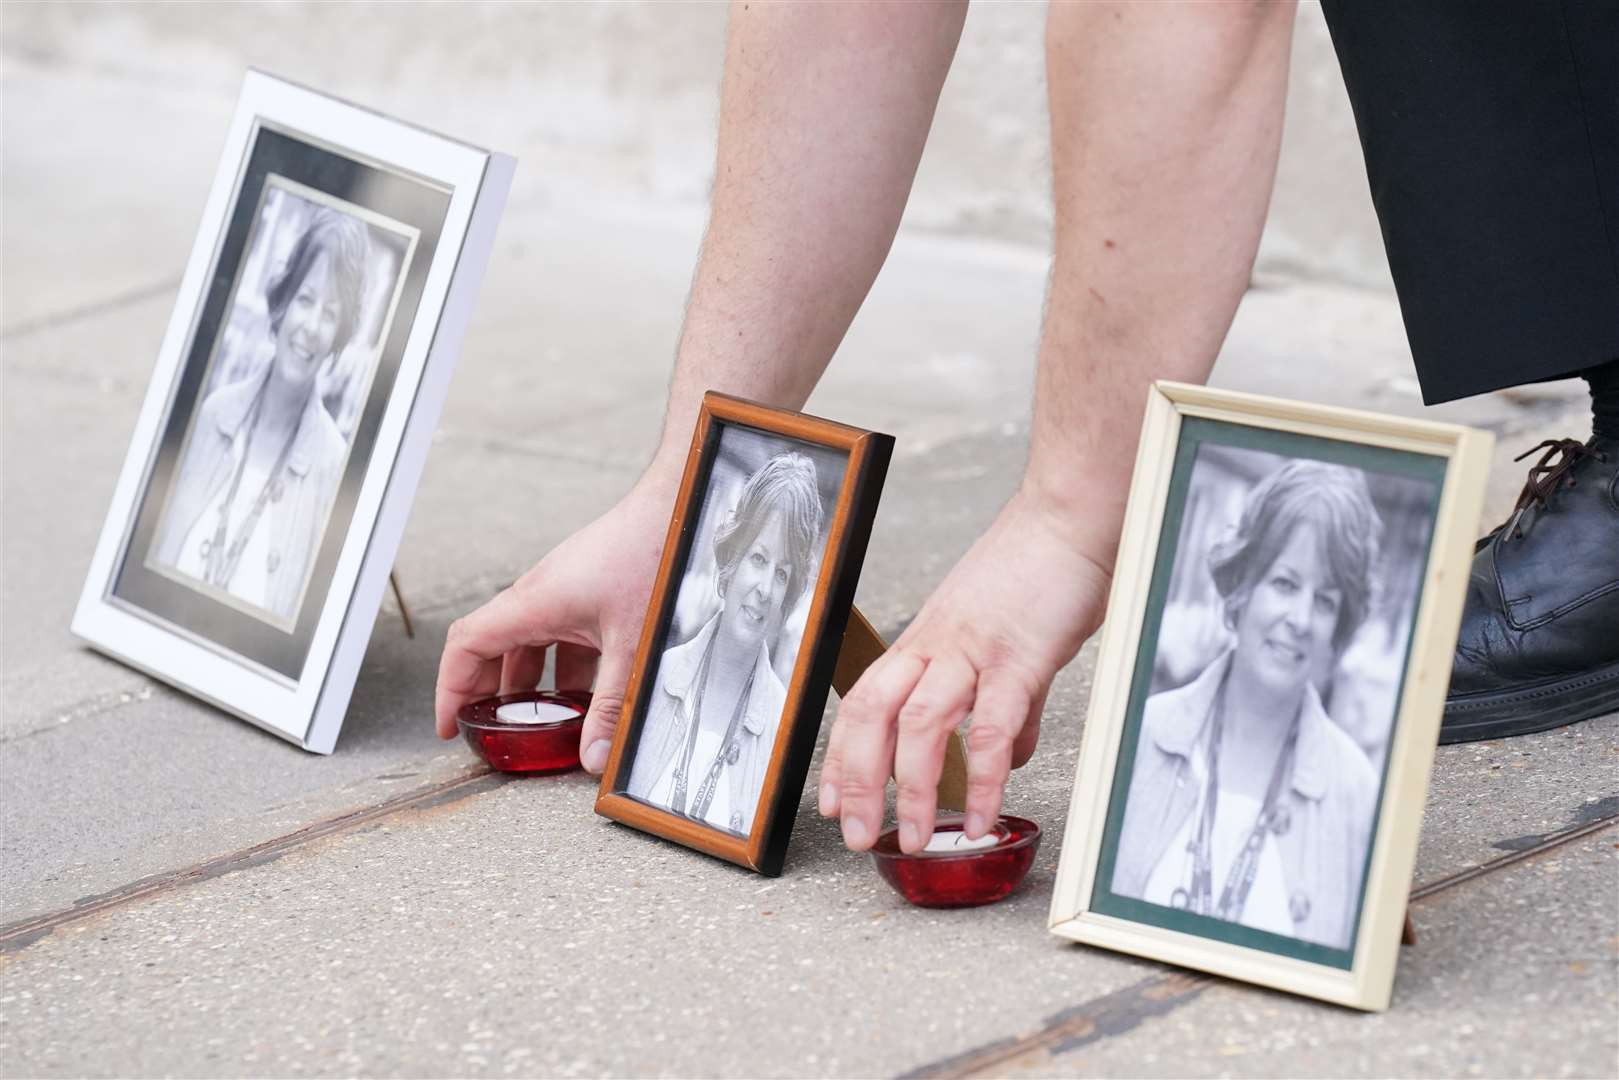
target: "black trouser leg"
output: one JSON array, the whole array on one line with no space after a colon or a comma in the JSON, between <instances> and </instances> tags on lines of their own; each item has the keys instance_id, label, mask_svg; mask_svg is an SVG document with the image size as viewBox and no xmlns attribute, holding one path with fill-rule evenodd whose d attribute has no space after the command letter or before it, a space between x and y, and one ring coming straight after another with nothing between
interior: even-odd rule
<instances>
[{"instance_id":1,"label":"black trouser leg","mask_svg":"<svg viewBox=\"0 0 1619 1080\"><path fill-rule=\"evenodd\" d=\"M1595 368L1589 369L1582 373L1589 386L1592 401L1593 421L1593 437L1619 440L1619 360L1614 360Z\"/></svg>"},{"instance_id":2,"label":"black trouser leg","mask_svg":"<svg viewBox=\"0 0 1619 1080\"><path fill-rule=\"evenodd\" d=\"M1322 0L1362 141L1373 198L1425 400L1435 403L1512 385L1569 376L1619 356L1619 4L1611 0Z\"/></svg>"}]
</instances>

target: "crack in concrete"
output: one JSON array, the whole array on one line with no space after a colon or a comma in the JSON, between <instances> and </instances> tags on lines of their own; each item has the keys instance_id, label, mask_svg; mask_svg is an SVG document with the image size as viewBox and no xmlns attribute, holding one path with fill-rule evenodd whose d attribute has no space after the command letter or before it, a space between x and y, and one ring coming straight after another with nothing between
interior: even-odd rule
<instances>
[{"instance_id":1,"label":"crack in concrete","mask_svg":"<svg viewBox=\"0 0 1619 1080\"><path fill-rule=\"evenodd\" d=\"M1575 808L1571 815L1573 827L1619 816L1619 794L1590 800ZM1517 852L1530 850L1556 836L1562 829L1500 840L1490 845L1496 849L1511 852Z\"/></svg>"},{"instance_id":2,"label":"crack in concrete","mask_svg":"<svg viewBox=\"0 0 1619 1080\"><path fill-rule=\"evenodd\" d=\"M0 331L0 342L8 343L34 334L68 325L79 320L97 316L142 302L177 290L181 279L174 276L155 283L137 287L115 295L77 307L44 315Z\"/></svg>"},{"instance_id":3,"label":"crack in concrete","mask_svg":"<svg viewBox=\"0 0 1619 1080\"><path fill-rule=\"evenodd\" d=\"M36 726L0 738L0 745L5 745L55 730L71 722L114 711L127 705L149 701L163 685L154 681L149 681L144 684L102 692L81 700L56 713L53 717L36 722Z\"/></svg>"},{"instance_id":4,"label":"crack in concrete","mask_svg":"<svg viewBox=\"0 0 1619 1080\"><path fill-rule=\"evenodd\" d=\"M898 1080L926 1080L998 1075L1025 1062L1031 1064L1069 1052L1080 1047L1127 1032L1156 1017L1160 1017L1195 999L1216 980L1212 977L1177 972L1154 976L1051 1015L1037 1032L1025 1036L998 1040L967 1052L899 1075Z\"/></svg>"},{"instance_id":5,"label":"crack in concrete","mask_svg":"<svg viewBox=\"0 0 1619 1080\"><path fill-rule=\"evenodd\" d=\"M482 433L466 433L450 429L441 429L435 441L457 443L508 455L560 462L612 473L639 475L643 466L626 461L606 459L574 453L551 446L502 438Z\"/></svg>"},{"instance_id":6,"label":"crack in concrete","mask_svg":"<svg viewBox=\"0 0 1619 1080\"><path fill-rule=\"evenodd\" d=\"M1189 1003L1219 980L1212 976L1168 970L1121 989L1051 1015L1040 1028L1025 1035L1000 1039L901 1074L899 1080L1001 1076L1023 1064L1038 1064L1082 1046L1129 1031ZM1575 825L1540 837L1536 844L1412 889L1409 902L1414 905L1462 883L1482 877L1619 824L1619 798L1601 800Z\"/></svg>"},{"instance_id":7,"label":"crack in concrete","mask_svg":"<svg viewBox=\"0 0 1619 1080\"><path fill-rule=\"evenodd\" d=\"M402 812L432 810L493 789L509 781L513 776L483 768L405 793L375 805L317 822L288 834L186 868L141 878L109 891L82 898L68 908L0 926L0 956L17 952L65 927L124 905L242 870L265 865L312 842L363 828Z\"/></svg>"},{"instance_id":8,"label":"crack in concrete","mask_svg":"<svg viewBox=\"0 0 1619 1080\"><path fill-rule=\"evenodd\" d=\"M379 826L384 818L406 811L424 812L450 805L508 782L511 776L483 768L408 792L375 805L316 823L287 835L183 869L143 878L116 889L82 899L69 908L0 927L0 955L17 952L69 925L127 904L241 870L266 865L316 840ZM1184 1006L1218 981L1214 976L1170 970L1054 1014L1030 1034L999 1039L901 1074L905 1078L1001 1075L1021 1064L1037 1064L1081 1047L1128 1032ZM1462 883L1483 877L1619 823L1619 796L1587 803L1576 811L1577 825L1541 837L1538 843L1413 889L1410 903L1417 904Z\"/></svg>"}]
</instances>

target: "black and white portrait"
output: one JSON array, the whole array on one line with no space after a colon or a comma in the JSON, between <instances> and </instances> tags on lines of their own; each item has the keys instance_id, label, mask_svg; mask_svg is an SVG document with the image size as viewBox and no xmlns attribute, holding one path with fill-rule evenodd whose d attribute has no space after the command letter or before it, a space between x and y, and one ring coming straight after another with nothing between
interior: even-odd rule
<instances>
[{"instance_id":1,"label":"black and white portrait","mask_svg":"<svg viewBox=\"0 0 1619 1080\"><path fill-rule=\"evenodd\" d=\"M248 71L243 84L74 620L72 630L89 644L313 752L329 753L335 745L445 396L512 175L514 161L259 71Z\"/></svg>"},{"instance_id":2,"label":"black and white portrait","mask_svg":"<svg viewBox=\"0 0 1619 1080\"><path fill-rule=\"evenodd\" d=\"M251 237L179 459L173 483L145 561L155 570L284 629L295 621L324 535L414 248L415 230L274 175L267 177Z\"/></svg>"},{"instance_id":3,"label":"black and white portrait","mask_svg":"<svg viewBox=\"0 0 1619 1080\"><path fill-rule=\"evenodd\" d=\"M847 453L729 424L722 429L661 654L655 672L625 792L636 799L736 835L750 834L769 770L828 537L829 523L845 470Z\"/></svg>"},{"instance_id":4,"label":"black and white portrait","mask_svg":"<svg viewBox=\"0 0 1619 1080\"><path fill-rule=\"evenodd\" d=\"M1352 947L1392 730L1433 522L1437 485L1425 479L1205 442L1197 448L1180 520L1167 591L1156 627L1148 692L1141 712L1110 888L1114 894L1334 949Z\"/></svg>"}]
</instances>

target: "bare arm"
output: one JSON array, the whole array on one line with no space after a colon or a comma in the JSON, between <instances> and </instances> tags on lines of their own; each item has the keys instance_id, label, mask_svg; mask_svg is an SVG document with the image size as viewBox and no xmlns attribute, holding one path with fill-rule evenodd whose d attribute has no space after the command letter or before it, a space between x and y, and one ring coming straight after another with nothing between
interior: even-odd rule
<instances>
[{"instance_id":1,"label":"bare arm","mask_svg":"<svg viewBox=\"0 0 1619 1080\"><path fill-rule=\"evenodd\" d=\"M897 783L902 847L917 851L931 836L945 739L970 713L968 834L982 836L998 815L1009 768L1032 753L1050 680L1101 622L1148 385L1154 378L1205 380L1248 281L1268 202L1278 152L1293 9L1291 4L1051 4L1046 51L1052 126L1057 245L1040 352L1030 457L1022 485L997 520L947 577L894 647L870 669L841 704L819 790L821 813L840 817L847 846L865 850L877 838L890 764Z\"/></svg>"},{"instance_id":2,"label":"bare arm","mask_svg":"<svg viewBox=\"0 0 1619 1080\"><path fill-rule=\"evenodd\" d=\"M715 389L785 407L801 407L835 352L890 249L961 28L966 3L786 4L736 3L730 13L711 219L691 291L660 444L644 476L615 508L555 549L506 591L452 626L441 662L436 699L437 731L453 738L457 709L471 699L536 683L548 648L556 644L558 687L595 690L582 738L586 768L600 772L616 722L690 436L703 391Z\"/></svg>"},{"instance_id":3,"label":"bare arm","mask_svg":"<svg viewBox=\"0 0 1619 1080\"><path fill-rule=\"evenodd\" d=\"M716 388L790 409L805 403L860 307L891 248L965 17L966 0L939 5L922 3L733 4L727 48L718 153L710 221L681 339L659 455L682 463L703 391Z\"/></svg>"},{"instance_id":4,"label":"bare arm","mask_svg":"<svg viewBox=\"0 0 1619 1080\"><path fill-rule=\"evenodd\" d=\"M1282 126L1294 5L1263 0L1228 4L1052 4L1048 21L1047 58L1052 130L1056 251L1037 374L1033 437L1025 488L1089 524L1093 557L1111 568L1149 382L1161 378L1201 383L1207 378L1249 281L1275 176Z\"/></svg>"}]
</instances>

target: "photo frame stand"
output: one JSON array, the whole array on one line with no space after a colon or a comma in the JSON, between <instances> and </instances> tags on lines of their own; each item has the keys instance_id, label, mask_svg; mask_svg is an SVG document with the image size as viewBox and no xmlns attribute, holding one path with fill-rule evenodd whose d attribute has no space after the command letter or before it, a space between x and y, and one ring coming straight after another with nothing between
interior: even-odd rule
<instances>
[{"instance_id":1,"label":"photo frame stand","mask_svg":"<svg viewBox=\"0 0 1619 1080\"><path fill-rule=\"evenodd\" d=\"M888 645L857 607L851 606L848 623L838 655L832 681L833 687L840 699L845 697L861 676L887 649ZM959 731L952 731L947 741L943 768L939 785L937 803L939 809L961 812L966 810L967 775L965 745Z\"/></svg>"},{"instance_id":2,"label":"photo frame stand","mask_svg":"<svg viewBox=\"0 0 1619 1080\"><path fill-rule=\"evenodd\" d=\"M408 639L414 639L413 621L407 604L400 588L395 570L390 569L388 578L390 587L400 612L405 634Z\"/></svg>"}]
</instances>

